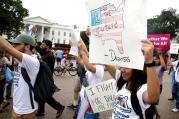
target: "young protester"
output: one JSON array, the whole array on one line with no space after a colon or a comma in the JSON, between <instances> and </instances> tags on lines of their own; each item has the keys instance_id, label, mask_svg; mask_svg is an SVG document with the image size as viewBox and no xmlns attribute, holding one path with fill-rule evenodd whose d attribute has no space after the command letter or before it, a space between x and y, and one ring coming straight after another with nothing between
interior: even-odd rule
<instances>
[{"instance_id":1,"label":"young protester","mask_svg":"<svg viewBox=\"0 0 179 119\"><path fill-rule=\"evenodd\" d=\"M42 60L46 62L48 65L51 71L52 74L54 70L55 58L54 54L51 50L52 46L52 42L48 40L43 40L41 46L41 48L43 52L41 52L41 56ZM59 118L62 114L63 110L64 112L65 107L66 106L64 106L59 102L54 99L53 96L51 97L49 97L47 101L48 104L56 110L57 110L56 118ZM44 116L45 114L45 103L43 102L38 102L38 110L36 114L36 116ZM55 88L58 90L58 87Z\"/></svg>"},{"instance_id":2,"label":"young protester","mask_svg":"<svg viewBox=\"0 0 179 119\"><path fill-rule=\"evenodd\" d=\"M102 79L104 74L104 67L101 65L93 64L89 63L89 60L88 55L85 50L86 50L86 48L80 41L78 45L79 53L80 57L82 61L80 62L84 64L84 66L86 69L85 77L81 79L80 79L82 86L81 91L80 93L85 96L80 96L81 101L80 104L77 117L76 119L84 119L85 113L89 107L90 106L88 100L87 96L83 93L85 93L84 91L84 87L90 86L101 82Z\"/></svg>"},{"instance_id":3,"label":"young protester","mask_svg":"<svg viewBox=\"0 0 179 119\"><path fill-rule=\"evenodd\" d=\"M145 63L146 69L145 71L134 69L123 67L121 67L118 69L111 65L106 65L107 70L108 70L112 77L116 79L117 88L118 92L116 93L115 98L114 107L112 115L112 119L121 118L137 119L142 118L146 118L145 117L144 113L147 108L149 108L150 104L152 104L156 103L159 99L160 91L159 80L157 74L156 75L155 65L153 62L153 52L154 48L153 44L149 41L145 40L142 40L142 47L141 49L145 58ZM136 95L138 99L138 102L141 108L141 111L142 115L139 115L135 113L136 108L134 108L133 109L131 97L135 95ZM154 117L152 115L151 119ZM146 81L147 79L147 83L145 83Z\"/></svg>"},{"instance_id":4,"label":"young protester","mask_svg":"<svg viewBox=\"0 0 179 119\"><path fill-rule=\"evenodd\" d=\"M77 108L79 93L81 89L81 83L80 78L81 80L84 76L86 72L84 66L83 61L79 58L81 57L76 57L76 61L78 62L78 68L77 66L78 70L77 68L78 72L80 69L80 73L78 75L79 77L76 81L74 91L74 99L73 104L69 105L68 107L72 109L76 109ZM80 34L80 41L79 41L83 47L85 52L87 55L88 56L89 41L89 37L91 34L91 30L89 26L88 25L86 31L81 31Z\"/></svg>"},{"instance_id":5,"label":"young protester","mask_svg":"<svg viewBox=\"0 0 179 119\"><path fill-rule=\"evenodd\" d=\"M171 65L176 68L175 74L175 78L173 79L175 79L173 83L172 95L173 95L175 100L176 100L175 108L172 109L172 112L179 112L179 60L173 62L171 62Z\"/></svg>"},{"instance_id":6,"label":"young protester","mask_svg":"<svg viewBox=\"0 0 179 119\"><path fill-rule=\"evenodd\" d=\"M12 119L34 119L35 117L35 111L36 111L38 107L37 103L33 98L34 105L34 109L32 109L31 105L29 92L29 88L27 84L23 78L21 72L21 67L25 68L27 71L31 81L32 85L34 85L39 69L40 64L39 63L38 59L33 55L32 51L34 44L35 46L35 41L31 36L24 34L20 34L14 39L10 41L15 44L13 46L6 40L2 37L0 37L0 49L5 51L11 55L17 60L18 64L15 66L14 71L14 79L13 84L14 84L13 100L13 104Z\"/></svg>"}]
</instances>

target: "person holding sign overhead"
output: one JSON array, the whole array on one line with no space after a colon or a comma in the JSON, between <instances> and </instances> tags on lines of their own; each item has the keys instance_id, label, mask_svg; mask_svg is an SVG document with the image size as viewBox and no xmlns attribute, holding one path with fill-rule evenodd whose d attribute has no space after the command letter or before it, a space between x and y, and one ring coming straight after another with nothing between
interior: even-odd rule
<instances>
[{"instance_id":1,"label":"person holding sign overhead","mask_svg":"<svg viewBox=\"0 0 179 119\"><path fill-rule=\"evenodd\" d=\"M145 58L145 65L146 69L144 71L125 67L121 67L118 69L111 65L106 65L107 70L108 70L112 77L116 79L117 87L118 92L117 92L115 96L114 109L112 115L112 119L120 118L139 119L145 119L145 117L144 113L146 109L150 107L151 104L158 102L160 94L160 90L159 79L156 73L155 67L155 63L153 61L153 53L154 47L152 43L150 41L146 40L142 40L142 51ZM139 113L135 111L140 109L139 108L141 109ZM152 119L154 115L151 115L150 119ZM134 101L138 100L138 104ZM137 105L140 107L136 108L136 106ZM137 100L132 100L135 98ZM134 103L136 104L134 108Z\"/></svg>"},{"instance_id":2,"label":"person holding sign overhead","mask_svg":"<svg viewBox=\"0 0 179 119\"><path fill-rule=\"evenodd\" d=\"M77 117L76 119L84 119L85 117L85 113L89 107L90 106L86 95L84 91L84 87L85 87L96 84L100 82L101 82L102 79L104 74L104 67L101 65L96 65L89 63L88 53L87 55L86 50L86 46L81 42L79 42L78 45L79 53L80 57L79 57L82 61L84 65L84 66L86 69L85 77L82 82L82 86L80 94L84 95L85 96L81 96L81 101Z\"/></svg>"}]
</instances>

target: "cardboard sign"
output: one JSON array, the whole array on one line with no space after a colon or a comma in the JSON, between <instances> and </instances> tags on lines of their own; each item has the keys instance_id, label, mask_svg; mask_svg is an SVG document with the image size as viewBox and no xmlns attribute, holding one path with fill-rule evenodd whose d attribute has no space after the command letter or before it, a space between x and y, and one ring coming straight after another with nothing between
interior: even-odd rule
<instances>
[{"instance_id":1,"label":"cardboard sign","mask_svg":"<svg viewBox=\"0 0 179 119\"><path fill-rule=\"evenodd\" d=\"M170 47L170 54L179 54L179 44L174 43L176 44L171 44Z\"/></svg>"},{"instance_id":2,"label":"cardboard sign","mask_svg":"<svg viewBox=\"0 0 179 119\"><path fill-rule=\"evenodd\" d=\"M110 79L110 80L104 82L85 88L86 93L88 97L88 99L90 103L94 113L101 112L108 110L113 109L114 105L114 97L117 91L116 88L116 81L114 79Z\"/></svg>"},{"instance_id":3,"label":"cardboard sign","mask_svg":"<svg viewBox=\"0 0 179 119\"><path fill-rule=\"evenodd\" d=\"M141 51L141 43L140 41L147 38L147 29L146 6L146 0L90 0L86 3L87 5L89 16L89 20L91 25L91 29L89 59L91 63L94 63L111 64L119 66L137 69L143 69L144 59L143 55Z\"/></svg>"},{"instance_id":4,"label":"cardboard sign","mask_svg":"<svg viewBox=\"0 0 179 119\"><path fill-rule=\"evenodd\" d=\"M170 34L148 34L147 36L150 41L153 42L154 45L156 50L159 49L161 49L163 51L168 51L170 48Z\"/></svg>"}]
</instances>

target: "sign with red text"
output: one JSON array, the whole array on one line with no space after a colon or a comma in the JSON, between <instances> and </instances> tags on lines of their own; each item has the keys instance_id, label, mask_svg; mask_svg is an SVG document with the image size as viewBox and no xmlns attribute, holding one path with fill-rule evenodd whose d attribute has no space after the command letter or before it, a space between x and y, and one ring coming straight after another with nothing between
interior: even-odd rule
<instances>
[{"instance_id":1,"label":"sign with red text","mask_svg":"<svg viewBox=\"0 0 179 119\"><path fill-rule=\"evenodd\" d=\"M148 34L147 36L150 41L153 42L155 49L161 49L163 51L168 51L170 48L170 34Z\"/></svg>"},{"instance_id":2,"label":"sign with red text","mask_svg":"<svg viewBox=\"0 0 179 119\"><path fill-rule=\"evenodd\" d=\"M89 15L89 19L91 28L89 59L91 63L110 64L125 67L137 69L143 69L144 59L143 55L141 51L141 43L140 41L147 38L147 29L146 6L146 0L88 0L87 5Z\"/></svg>"},{"instance_id":3,"label":"sign with red text","mask_svg":"<svg viewBox=\"0 0 179 119\"><path fill-rule=\"evenodd\" d=\"M117 92L116 87L116 80L112 79L105 81L95 85L90 86L86 88L85 87L85 91L88 97L88 99L92 108L94 113L101 112L108 110L109 110L113 109L114 105L114 99L115 99L114 97Z\"/></svg>"}]
</instances>

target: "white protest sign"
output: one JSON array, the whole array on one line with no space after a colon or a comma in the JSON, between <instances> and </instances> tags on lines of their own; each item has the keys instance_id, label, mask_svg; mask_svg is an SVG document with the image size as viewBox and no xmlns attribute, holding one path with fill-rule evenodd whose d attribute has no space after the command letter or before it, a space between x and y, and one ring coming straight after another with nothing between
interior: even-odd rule
<instances>
[{"instance_id":1,"label":"white protest sign","mask_svg":"<svg viewBox=\"0 0 179 119\"><path fill-rule=\"evenodd\" d=\"M146 0L88 0L88 2L86 3L89 15L89 19L91 27L90 46L89 59L91 63L95 63L110 64L117 65L130 68L139 69L143 69L144 62L144 58L142 53L141 50L141 42L139 42L143 39L147 39L147 28L146 5Z\"/></svg>"},{"instance_id":2,"label":"white protest sign","mask_svg":"<svg viewBox=\"0 0 179 119\"><path fill-rule=\"evenodd\" d=\"M171 44L170 47L170 54L179 54L179 44Z\"/></svg>"},{"instance_id":3,"label":"white protest sign","mask_svg":"<svg viewBox=\"0 0 179 119\"><path fill-rule=\"evenodd\" d=\"M78 49L77 44L80 39L80 31L78 26L76 25L74 25L74 29L72 30L71 39L71 46L69 54L76 56L78 56Z\"/></svg>"},{"instance_id":4,"label":"white protest sign","mask_svg":"<svg viewBox=\"0 0 179 119\"><path fill-rule=\"evenodd\" d=\"M114 79L110 79L110 80L102 82L98 84L85 88L86 94L87 92L88 99L90 103L94 113L101 112L108 110L113 109L114 105L114 97L117 91L116 88L116 84L115 86L116 81Z\"/></svg>"}]
</instances>

